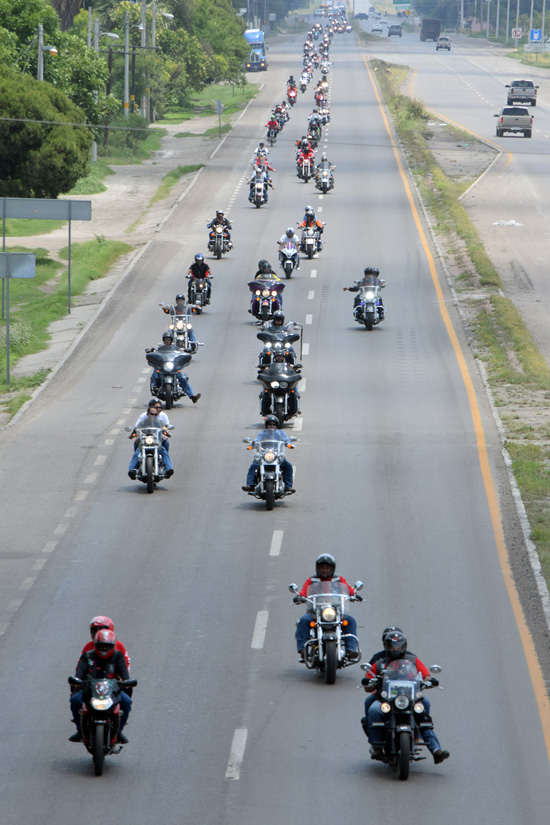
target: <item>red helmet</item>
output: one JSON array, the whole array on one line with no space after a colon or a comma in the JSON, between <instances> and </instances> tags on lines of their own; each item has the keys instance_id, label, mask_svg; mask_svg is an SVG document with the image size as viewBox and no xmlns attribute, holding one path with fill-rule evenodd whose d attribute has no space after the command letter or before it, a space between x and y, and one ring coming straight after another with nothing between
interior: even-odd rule
<instances>
[{"instance_id":1,"label":"red helmet","mask_svg":"<svg viewBox=\"0 0 550 825\"><path fill-rule=\"evenodd\" d=\"M101 630L94 636L94 648L100 657L105 659L111 657L115 651L116 637L113 631L109 630Z\"/></svg>"},{"instance_id":2,"label":"red helmet","mask_svg":"<svg viewBox=\"0 0 550 825\"><path fill-rule=\"evenodd\" d=\"M114 631L114 624L112 620L108 617L103 615L99 615L94 617L91 621L90 626L90 631L92 639L94 638L98 631L104 629Z\"/></svg>"}]
</instances>

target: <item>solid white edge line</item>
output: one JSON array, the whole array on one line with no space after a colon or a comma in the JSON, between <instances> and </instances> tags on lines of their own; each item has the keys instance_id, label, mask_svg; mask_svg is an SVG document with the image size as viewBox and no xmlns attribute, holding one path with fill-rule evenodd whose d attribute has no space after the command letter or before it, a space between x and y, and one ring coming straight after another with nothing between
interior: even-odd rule
<instances>
[{"instance_id":1,"label":"solid white edge line","mask_svg":"<svg viewBox=\"0 0 550 825\"><path fill-rule=\"evenodd\" d=\"M269 611L264 610L262 611L258 611L255 624L251 646L252 649L258 650L263 648L269 615Z\"/></svg>"},{"instance_id":2,"label":"solid white edge line","mask_svg":"<svg viewBox=\"0 0 550 825\"><path fill-rule=\"evenodd\" d=\"M270 549L269 554L271 556L279 556L281 547L283 535L284 531L280 530L274 530Z\"/></svg>"},{"instance_id":3,"label":"solid white edge line","mask_svg":"<svg viewBox=\"0 0 550 825\"><path fill-rule=\"evenodd\" d=\"M237 728L234 733L225 775L225 779L236 780L240 779L240 770L244 756L247 737L247 728Z\"/></svg>"}]
</instances>

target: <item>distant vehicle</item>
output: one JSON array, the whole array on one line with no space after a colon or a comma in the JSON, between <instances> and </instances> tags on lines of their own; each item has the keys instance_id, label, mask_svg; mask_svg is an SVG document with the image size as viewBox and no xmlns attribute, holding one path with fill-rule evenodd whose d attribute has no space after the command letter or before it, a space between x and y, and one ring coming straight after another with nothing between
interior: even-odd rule
<instances>
[{"instance_id":1,"label":"distant vehicle","mask_svg":"<svg viewBox=\"0 0 550 825\"><path fill-rule=\"evenodd\" d=\"M504 88L508 88L507 99L508 106L515 103L522 103L528 105L536 106L537 100L537 90L539 87L534 85L533 81L524 79L520 80L515 80Z\"/></svg>"},{"instance_id":2,"label":"distant vehicle","mask_svg":"<svg viewBox=\"0 0 550 825\"><path fill-rule=\"evenodd\" d=\"M356 14L355 15L355 19L360 20L368 20L368 14L366 13L360 12Z\"/></svg>"},{"instance_id":3,"label":"distant vehicle","mask_svg":"<svg viewBox=\"0 0 550 825\"><path fill-rule=\"evenodd\" d=\"M375 22L372 27L372 33L378 32L382 33L383 31L382 25L378 22Z\"/></svg>"},{"instance_id":4,"label":"distant vehicle","mask_svg":"<svg viewBox=\"0 0 550 825\"><path fill-rule=\"evenodd\" d=\"M501 109L500 113L494 115L497 119L496 136L501 137L507 132L518 133L522 133L524 137L532 138L533 117L527 108L518 106L506 106Z\"/></svg>"},{"instance_id":5,"label":"distant vehicle","mask_svg":"<svg viewBox=\"0 0 550 825\"><path fill-rule=\"evenodd\" d=\"M374 13L376 12L376 8L374 6L370 6L368 11L370 12L368 13Z\"/></svg>"},{"instance_id":6,"label":"distant vehicle","mask_svg":"<svg viewBox=\"0 0 550 825\"><path fill-rule=\"evenodd\" d=\"M380 21L382 25L388 25L388 22L386 17L382 17Z\"/></svg>"},{"instance_id":7,"label":"distant vehicle","mask_svg":"<svg viewBox=\"0 0 550 825\"><path fill-rule=\"evenodd\" d=\"M264 32L260 29L249 29L244 32L244 36L251 48L248 59L245 64L246 71L267 71L267 47L265 43L265 37Z\"/></svg>"},{"instance_id":8,"label":"distant vehicle","mask_svg":"<svg viewBox=\"0 0 550 825\"><path fill-rule=\"evenodd\" d=\"M402 30L401 25L397 24L391 24L388 28L388 37L393 36L391 35L402 37Z\"/></svg>"},{"instance_id":9,"label":"distant vehicle","mask_svg":"<svg viewBox=\"0 0 550 825\"><path fill-rule=\"evenodd\" d=\"M449 51L451 50L451 42L449 36L440 36L437 40L436 47L436 51L441 49L445 49Z\"/></svg>"},{"instance_id":10,"label":"distant vehicle","mask_svg":"<svg viewBox=\"0 0 550 825\"><path fill-rule=\"evenodd\" d=\"M423 41L431 40L436 41L439 37L441 30L441 20L437 19L430 19L426 18L421 20L420 35L420 40Z\"/></svg>"}]
</instances>

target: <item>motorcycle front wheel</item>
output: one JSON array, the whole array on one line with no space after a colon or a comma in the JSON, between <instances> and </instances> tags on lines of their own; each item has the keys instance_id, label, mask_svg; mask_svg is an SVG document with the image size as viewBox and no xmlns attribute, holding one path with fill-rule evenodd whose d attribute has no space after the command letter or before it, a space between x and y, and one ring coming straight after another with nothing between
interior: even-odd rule
<instances>
[{"instance_id":1,"label":"motorcycle front wheel","mask_svg":"<svg viewBox=\"0 0 550 825\"><path fill-rule=\"evenodd\" d=\"M312 259L314 254L314 249L313 245L309 245L307 248L307 255L308 259Z\"/></svg>"},{"instance_id":2,"label":"motorcycle front wheel","mask_svg":"<svg viewBox=\"0 0 550 825\"><path fill-rule=\"evenodd\" d=\"M408 732L402 731L399 736L398 772L398 778L401 780L407 780L409 775L410 763L410 735Z\"/></svg>"},{"instance_id":3,"label":"motorcycle front wheel","mask_svg":"<svg viewBox=\"0 0 550 825\"><path fill-rule=\"evenodd\" d=\"M173 406L173 397L172 386L168 384L165 387L165 405L167 410L170 410Z\"/></svg>"},{"instance_id":4,"label":"motorcycle front wheel","mask_svg":"<svg viewBox=\"0 0 550 825\"><path fill-rule=\"evenodd\" d=\"M373 329L374 323L374 313L368 312L369 313L365 313L364 323L366 330L370 331Z\"/></svg>"},{"instance_id":5,"label":"motorcycle front wheel","mask_svg":"<svg viewBox=\"0 0 550 825\"><path fill-rule=\"evenodd\" d=\"M285 277L288 279L290 279L292 275L292 264L287 264L289 265L285 265Z\"/></svg>"},{"instance_id":6,"label":"motorcycle front wheel","mask_svg":"<svg viewBox=\"0 0 550 825\"><path fill-rule=\"evenodd\" d=\"M216 249L215 251L215 255L218 260L220 260L222 256L222 248L220 244Z\"/></svg>"},{"instance_id":7,"label":"motorcycle front wheel","mask_svg":"<svg viewBox=\"0 0 550 825\"><path fill-rule=\"evenodd\" d=\"M337 661L336 641L333 639L325 642L325 680L326 684L334 684L336 679Z\"/></svg>"},{"instance_id":8,"label":"motorcycle front wheel","mask_svg":"<svg viewBox=\"0 0 550 825\"><path fill-rule=\"evenodd\" d=\"M104 740L105 726L103 725L96 724L95 729L94 745L93 758L95 775L100 777L103 773L104 759Z\"/></svg>"},{"instance_id":9,"label":"motorcycle front wheel","mask_svg":"<svg viewBox=\"0 0 550 825\"><path fill-rule=\"evenodd\" d=\"M146 455L146 471L147 493L154 493L154 471L153 455Z\"/></svg>"},{"instance_id":10,"label":"motorcycle front wheel","mask_svg":"<svg viewBox=\"0 0 550 825\"><path fill-rule=\"evenodd\" d=\"M277 418L279 423L279 428L282 429L284 425L284 407L282 401L274 404L274 414Z\"/></svg>"},{"instance_id":11,"label":"motorcycle front wheel","mask_svg":"<svg viewBox=\"0 0 550 825\"><path fill-rule=\"evenodd\" d=\"M273 510L275 498L274 495L274 482L272 479L268 479L265 481L266 503L266 509L269 511Z\"/></svg>"}]
</instances>

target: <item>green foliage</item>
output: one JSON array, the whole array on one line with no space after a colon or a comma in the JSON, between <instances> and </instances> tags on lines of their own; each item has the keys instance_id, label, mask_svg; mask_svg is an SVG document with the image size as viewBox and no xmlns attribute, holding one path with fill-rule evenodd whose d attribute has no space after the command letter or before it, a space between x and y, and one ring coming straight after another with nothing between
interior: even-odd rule
<instances>
[{"instance_id":1,"label":"green foliage","mask_svg":"<svg viewBox=\"0 0 550 825\"><path fill-rule=\"evenodd\" d=\"M55 197L71 188L86 171L92 138L89 130L72 126L54 125L50 123L30 122L0 121L0 195L11 197ZM45 121L73 123L83 122L82 112L71 103L63 93L46 83L40 83L5 66L0 66L0 111L7 117Z\"/></svg>"},{"instance_id":2,"label":"green foliage","mask_svg":"<svg viewBox=\"0 0 550 825\"><path fill-rule=\"evenodd\" d=\"M208 82L236 79L241 73L249 48L243 36L245 25L241 18L237 18L229 0L195 0L193 7L192 26L193 33L199 38L205 50L212 58L212 72Z\"/></svg>"}]
</instances>

